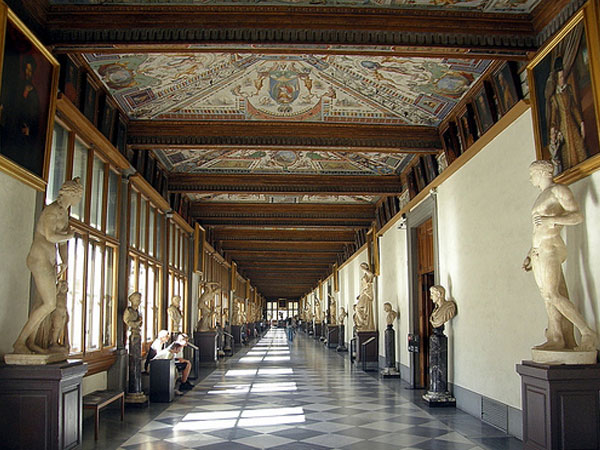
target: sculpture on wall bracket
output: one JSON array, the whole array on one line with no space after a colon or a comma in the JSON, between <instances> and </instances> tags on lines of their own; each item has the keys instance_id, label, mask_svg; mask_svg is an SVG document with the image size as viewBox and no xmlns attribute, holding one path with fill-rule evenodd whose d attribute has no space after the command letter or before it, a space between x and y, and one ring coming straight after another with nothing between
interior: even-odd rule
<instances>
[{"instance_id":1,"label":"sculpture on wall bracket","mask_svg":"<svg viewBox=\"0 0 600 450\"><path fill-rule=\"evenodd\" d=\"M398 316L397 312L392 309L391 303L385 302L382 307L386 313L386 319L387 327L385 333L385 367L381 372L381 376L385 378L400 378L400 373L396 367L395 340L395 332L393 328L393 324Z\"/></svg>"},{"instance_id":2,"label":"sculpture on wall bracket","mask_svg":"<svg viewBox=\"0 0 600 450\"><path fill-rule=\"evenodd\" d=\"M36 339L40 326L57 308L58 283L67 269L67 241L74 237L74 232L69 225L69 207L75 205L80 202L83 194L83 188L78 177L64 183L60 189L56 200L42 210L36 225L33 241L25 263L32 274L35 285L34 295L36 299L28 319L13 346L14 353L5 355L5 363L10 364L45 364L65 360L69 351L68 345L57 345L53 338L44 343ZM57 251L60 257L60 265L57 261Z\"/></svg>"},{"instance_id":3,"label":"sculpture on wall bracket","mask_svg":"<svg viewBox=\"0 0 600 450\"><path fill-rule=\"evenodd\" d=\"M355 307L356 315L355 323L357 331L375 331L375 327L373 307L374 299L374 288L373 286L375 275L371 270L368 263L363 262L360 266L364 273L360 282L360 293L357 298L356 309Z\"/></svg>"},{"instance_id":4,"label":"sculpture on wall bracket","mask_svg":"<svg viewBox=\"0 0 600 450\"><path fill-rule=\"evenodd\" d=\"M170 329L171 333L177 333L181 332L182 314L180 310L181 298L179 295L175 295L172 297L171 304L167 309L170 325Z\"/></svg>"},{"instance_id":5,"label":"sculpture on wall bracket","mask_svg":"<svg viewBox=\"0 0 600 450\"><path fill-rule=\"evenodd\" d=\"M427 393L422 398L431 406L455 406L456 401L447 388L448 368L448 340L444 333L444 324L453 318L457 312L456 303L445 298L446 291L441 285L435 285L430 288L430 296L435 306L430 318L430 322L434 328L433 333L429 339L429 385Z\"/></svg>"},{"instance_id":6,"label":"sculpture on wall bracket","mask_svg":"<svg viewBox=\"0 0 600 450\"><path fill-rule=\"evenodd\" d=\"M530 180L533 186L539 188L541 192L535 200L531 213L533 229L532 246L523 263L523 270L533 271L536 283L544 300L548 319L548 326L546 330L546 342L537 346L532 349L533 362L549 364L595 364L597 360L598 335L590 328L577 308L570 300L561 264L566 260L567 248L560 234L563 227L580 224L584 219L574 195L566 185L555 183L553 179L553 164L549 161L540 160L532 163L529 168ZM581 342L577 346L573 331L573 324L581 334Z\"/></svg>"}]
</instances>

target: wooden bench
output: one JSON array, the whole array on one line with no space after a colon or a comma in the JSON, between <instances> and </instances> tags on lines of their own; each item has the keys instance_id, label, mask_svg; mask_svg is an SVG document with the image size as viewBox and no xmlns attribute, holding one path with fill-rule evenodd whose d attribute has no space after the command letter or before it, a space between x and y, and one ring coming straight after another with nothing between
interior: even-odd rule
<instances>
[{"instance_id":1,"label":"wooden bench","mask_svg":"<svg viewBox=\"0 0 600 450\"><path fill-rule=\"evenodd\" d=\"M102 408L120 399L121 401L121 421L124 421L124 392L112 391L104 390L106 391L97 391L84 396L83 397L83 407L87 409L95 409L95 440L98 440L99 420L99 413Z\"/></svg>"}]
</instances>

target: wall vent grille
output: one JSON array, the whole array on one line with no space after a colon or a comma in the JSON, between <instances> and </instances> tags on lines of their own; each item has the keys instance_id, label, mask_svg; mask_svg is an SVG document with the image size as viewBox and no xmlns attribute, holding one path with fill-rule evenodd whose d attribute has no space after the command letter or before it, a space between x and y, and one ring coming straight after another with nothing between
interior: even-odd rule
<instances>
[{"instance_id":1,"label":"wall vent grille","mask_svg":"<svg viewBox=\"0 0 600 450\"><path fill-rule=\"evenodd\" d=\"M481 420L505 432L508 432L508 407L501 403L485 397L482 397Z\"/></svg>"}]
</instances>

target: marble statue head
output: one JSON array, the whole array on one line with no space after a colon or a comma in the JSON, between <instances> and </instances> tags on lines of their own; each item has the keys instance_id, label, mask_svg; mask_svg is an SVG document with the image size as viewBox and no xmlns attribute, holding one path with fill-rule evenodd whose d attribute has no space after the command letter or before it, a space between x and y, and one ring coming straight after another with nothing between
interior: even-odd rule
<instances>
[{"instance_id":1,"label":"marble statue head","mask_svg":"<svg viewBox=\"0 0 600 450\"><path fill-rule=\"evenodd\" d=\"M436 304L440 303L441 302L445 299L445 289L444 287L439 285L435 285L430 288L430 290L431 300Z\"/></svg>"},{"instance_id":2,"label":"marble statue head","mask_svg":"<svg viewBox=\"0 0 600 450\"><path fill-rule=\"evenodd\" d=\"M67 181L63 184L59 190L58 194L59 198L61 198L70 206L78 203L81 199L83 195L84 188L80 181L80 177L77 177L72 180Z\"/></svg>"},{"instance_id":3,"label":"marble statue head","mask_svg":"<svg viewBox=\"0 0 600 450\"><path fill-rule=\"evenodd\" d=\"M137 309L141 303L141 301L142 297L140 292L132 292L134 293L130 294L129 299L131 306L135 309Z\"/></svg>"},{"instance_id":4,"label":"marble statue head","mask_svg":"<svg viewBox=\"0 0 600 450\"><path fill-rule=\"evenodd\" d=\"M385 312L390 312L392 310L392 306L390 302L386 302L383 304L383 308Z\"/></svg>"}]
</instances>

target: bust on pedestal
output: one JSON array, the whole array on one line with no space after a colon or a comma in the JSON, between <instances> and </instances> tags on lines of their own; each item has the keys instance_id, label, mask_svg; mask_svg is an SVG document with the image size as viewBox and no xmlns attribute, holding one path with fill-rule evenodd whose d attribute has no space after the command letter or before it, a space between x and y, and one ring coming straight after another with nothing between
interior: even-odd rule
<instances>
[{"instance_id":1,"label":"bust on pedestal","mask_svg":"<svg viewBox=\"0 0 600 450\"><path fill-rule=\"evenodd\" d=\"M178 335L181 331L182 314L180 310L181 298L179 295L174 295L172 298L171 303L167 310L168 315L169 319L169 328L172 334L173 335Z\"/></svg>"},{"instance_id":2,"label":"bust on pedestal","mask_svg":"<svg viewBox=\"0 0 600 450\"><path fill-rule=\"evenodd\" d=\"M339 329L338 345L336 349L337 352L347 352L348 350L345 344L345 327L344 322L348 314L347 313L344 307L340 308L339 322L339 326L338 331Z\"/></svg>"},{"instance_id":3,"label":"bust on pedestal","mask_svg":"<svg viewBox=\"0 0 600 450\"><path fill-rule=\"evenodd\" d=\"M444 334L444 324L456 315L456 306L455 302L445 299L445 289L441 286L437 285L430 288L430 294L435 307L430 317L430 321L434 329L434 334L429 337L429 385L428 392L421 397L432 407L447 406L456 406L456 400L447 389L448 368L447 353L448 342L447 338Z\"/></svg>"},{"instance_id":4,"label":"bust on pedestal","mask_svg":"<svg viewBox=\"0 0 600 450\"><path fill-rule=\"evenodd\" d=\"M142 391L141 368L142 361L141 352L141 327L143 322L143 318L138 309L141 303L141 293L135 292L129 296L130 306L124 310L123 320L129 329L129 368L128 391L125 400L127 404L144 405L148 402L147 396Z\"/></svg>"},{"instance_id":5,"label":"bust on pedestal","mask_svg":"<svg viewBox=\"0 0 600 450\"><path fill-rule=\"evenodd\" d=\"M387 327L385 333L385 360L386 358L385 368L380 373L383 378L400 378L400 373L396 368L395 345L395 332L393 328L393 324L397 317L397 312L392 309L391 303L385 302L383 306L385 312L387 313L386 318Z\"/></svg>"}]
</instances>

